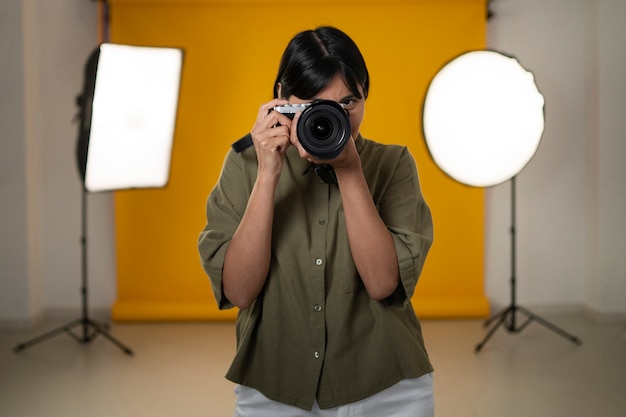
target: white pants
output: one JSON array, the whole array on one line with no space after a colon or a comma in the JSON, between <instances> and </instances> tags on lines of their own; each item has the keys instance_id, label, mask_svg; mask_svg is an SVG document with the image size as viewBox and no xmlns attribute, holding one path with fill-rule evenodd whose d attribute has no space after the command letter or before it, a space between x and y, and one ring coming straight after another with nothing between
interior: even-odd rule
<instances>
[{"instance_id":1,"label":"white pants","mask_svg":"<svg viewBox=\"0 0 626 417\"><path fill-rule=\"evenodd\" d=\"M334 408L321 410L316 401L311 412L299 408L274 401L267 398L257 390L244 386L238 385L235 390L236 399L235 417L373 417L434 417L433 377L431 373L418 378L403 380L389 388L360 401Z\"/></svg>"}]
</instances>

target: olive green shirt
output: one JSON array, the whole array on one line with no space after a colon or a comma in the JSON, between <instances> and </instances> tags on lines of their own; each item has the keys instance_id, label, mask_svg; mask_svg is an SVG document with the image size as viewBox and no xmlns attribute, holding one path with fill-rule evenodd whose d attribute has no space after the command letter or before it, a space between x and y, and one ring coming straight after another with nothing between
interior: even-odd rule
<instances>
[{"instance_id":1,"label":"olive green shirt","mask_svg":"<svg viewBox=\"0 0 626 417\"><path fill-rule=\"evenodd\" d=\"M351 256L338 184L323 184L305 159L301 159L293 146L287 150L276 193L270 270L264 288L252 307L239 311L236 324L237 352L226 377L233 382L255 388L272 400L311 410L315 398L322 409L358 401L383 390L405 378L415 378L432 371L423 340L420 325L410 302L433 237L431 213L422 196L414 159L405 147L380 144L358 136L356 144L372 197L381 217L393 236L400 270L400 284L394 294L382 302L369 298ZM257 159L254 148L250 147L242 153L229 152L225 159L220 178L207 201L207 225L200 235L199 249L203 266L210 278L215 297L220 309L232 308L233 304L222 293L222 274L225 252L242 217L257 174Z\"/></svg>"}]
</instances>

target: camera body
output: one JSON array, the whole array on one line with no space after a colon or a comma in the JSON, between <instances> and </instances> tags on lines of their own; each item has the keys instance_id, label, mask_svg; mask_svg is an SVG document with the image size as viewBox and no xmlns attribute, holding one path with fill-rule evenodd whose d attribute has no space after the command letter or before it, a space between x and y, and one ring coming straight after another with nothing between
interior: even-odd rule
<instances>
[{"instance_id":1,"label":"camera body","mask_svg":"<svg viewBox=\"0 0 626 417\"><path fill-rule=\"evenodd\" d=\"M298 111L302 112L296 127L296 132L301 145L309 154L318 159L325 160L332 159L338 156L348 142L351 134L351 126L348 112L337 102L330 100L317 100L311 103L299 104L291 104L274 107L273 110L284 114L292 120Z\"/></svg>"}]
</instances>

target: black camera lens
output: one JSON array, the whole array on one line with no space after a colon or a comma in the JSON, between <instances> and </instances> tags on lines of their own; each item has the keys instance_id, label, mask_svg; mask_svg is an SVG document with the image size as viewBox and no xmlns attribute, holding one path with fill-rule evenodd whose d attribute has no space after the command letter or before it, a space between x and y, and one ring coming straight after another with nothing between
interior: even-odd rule
<instances>
[{"instance_id":1,"label":"black camera lens","mask_svg":"<svg viewBox=\"0 0 626 417\"><path fill-rule=\"evenodd\" d=\"M336 102L329 100L318 100L309 105L302 113L298 121L297 130L298 138L303 148L310 154L319 159L333 159L339 155L349 140L351 133L351 127L348 113L343 107Z\"/></svg>"},{"instance_id":2,"label":"black camera lens","mask_svg":"<svg viewBox=\"0 0 626 417\"><path fill-rule=\"evenodd\" d=\"M312 136L320 140L326 140L332 135L333 129L331 121L325 118L321 118L314 121L311 125L311 132Z\"/></svg>"}]
</instances>

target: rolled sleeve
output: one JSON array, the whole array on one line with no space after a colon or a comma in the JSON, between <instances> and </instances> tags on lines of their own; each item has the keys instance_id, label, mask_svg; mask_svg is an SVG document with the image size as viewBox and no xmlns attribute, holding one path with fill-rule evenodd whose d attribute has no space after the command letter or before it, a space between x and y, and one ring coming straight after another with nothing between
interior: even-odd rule
<instances>
[{"instance_id":1,"label":"rolled sleeve","mask_svg":"<svg viewBox=\"0 0 626 417\"><path fill-rule=\"evenodd\" d=\"M387 302L392 306L405 309L413 295L423 267L425 259L431 244L433 238L403 231L395 230L391 229L397 256L399 269L401 288L402 292L396 291Z\"/></svg>"},{"instance_id":2,"label":"rolled sleeve","mask_svg":"<svg viewBox=\"0 0 626 417\"><path fill-rule=\"evenodd\" d=\"M406 148L404 148L395 163L395 170L380 202L380 210L381 216L391 233L394 241L399 268L401 287L387 301L392 306L405 309L413 295L426 258L433 241L433 228L431 212L422 194L415 161Z\"/></svg>"},{"instance_id":3,"label":"rolled sleeve","mask_svg":"<svg viewBox=\"0 0 626 417\"><path fill-rule=\"evenodd\" d=\"M227 309L235 307L224 295L222 284L223 269L226 251L246 208L248 194L245 190L250 188L250 181L246 179L246 174L241 167L243 155L232 151L227 154L219 180L207 199L206 210L207 224L199 235L198 246L202 266L209 277L214 295L219 309Z\"/></svg>"},{"instance_id":4,"label":"rolled sleeve","mask_svg":"<svg viewBox=\"0 0 626 417\"><path fill-rule=\"evenodd\" d=\"M224 240L221 240L214 231L204 231L200 234L199 243L199 251L203 268L209 277L214 296L216 300L219 309L221 310L233 308L234 306L224 295L222 284L222 274L225 255L229 241L223 242L220 246L219 242Z\"/></svg>"}]
</instances>

